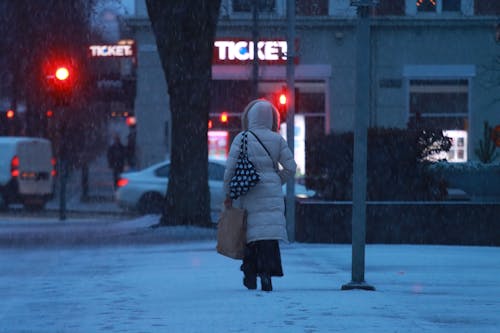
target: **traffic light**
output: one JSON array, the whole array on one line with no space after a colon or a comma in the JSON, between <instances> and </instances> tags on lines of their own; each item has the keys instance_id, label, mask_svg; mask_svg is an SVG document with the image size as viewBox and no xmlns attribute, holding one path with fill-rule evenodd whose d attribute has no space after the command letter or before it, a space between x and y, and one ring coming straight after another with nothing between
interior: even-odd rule
<instances>
[{"instance_id":1,"label":"traffic light","mask_svg":"<svg viewBox=\"0 0 500 333\"><path fill-rule=\"evenodd\" d=\"M280 120L280 124L286 121L287 116L289 112L290 102L290 95L287 86L283 85L280 91L274 93L275 104L279 112ZM300 107L300 92L299 88L295 88L294 91L295 92L294 97L294 112L298 114Z\"/></svg>"},{"instance_id":2,"label":"traffic light","mask_svg":"<svg viewBox=\"0 0 500 333\"><path fill-rule=\"evenodd\" d=\"M281 93L279 97L279 104L285 106L286 106L287 101L287 97L285 93Z\"/></svg>"},{"instance_id":3,"label":"traffic light","mask_svg":"<svg viewBox=\"0 0 500 333\"><path fill-rule=\"evenodd\" d=\"M223 124L227 124L228 122L228 113L226 112L222 112L220 115L220 122Z\"/></svg>"},{"instance_id":4,"label":"traffic light","mask_svg":"<svg viewBox=\"0 0 500 333\"><path fill-rule=\"evenodd\" d=\"M77 81L76 67L74 62L69 58L62 58L60 59L52 59L46 62L44 69L44 76L45 86L48 94L53 100L54 104L59 105L66 105L70 103L74 92Z\"/></svg>"},{"instance_id":5,"label":"traffic light","mask_svg":"<svg viewBox=\"0 0 500 333\"><path fill-rule=\"evenodd\" d=\"M241 123L240 117L235 116L235 113L231 112L232 111L225 109L228 111L220 111L216 113L209 114L208 125L208 129L210 130L235 131L240 129Z\"/></svg>"},{"instance_id":6,"label":"traffic light","mask_svg":"<svg viewBox=\"0 0 500 333\"><path fill-rule=\"evenodd\" d=\"M14 108L10 109L10 108L0 113L0 134L3 135L15 136L19 134L21 130L22 120L17 113Z\"/></svg>"},{"instance_id":7,"label":"traffic light","mask_svg":"<svg viewBox=\"0 0 500 333\"><path fill-rule=\"evenodd\" d=\"M67 64L64 63L57 65L50 69L46 75L47 89L54 91L68 91L73 88L74 80L75 73L73 68Z\"/></svg>"},{"instance_id":8,"label":"traffic light","mask_svg":"<svg viewBox=\"0 0 500 333\"><path fill-rule=\"evenodd\" d=\"M132 127L136 125L136 117L133 115L128 115L126 118L126 124L128 127Z\"/></svg>"},{"instance_id":9,"label":"traffic light","mask_svg":"<svg viewBox=\"0 0 500 333\"><path fill-rule=\"evenodd\" d=\"M288 106L288 95L286 86L283 86L281 91L278 95L277 100L277 106L279 113L280 119L280 123L282 123L286 121L287 110Z\"/></svg>"}]
</instances>

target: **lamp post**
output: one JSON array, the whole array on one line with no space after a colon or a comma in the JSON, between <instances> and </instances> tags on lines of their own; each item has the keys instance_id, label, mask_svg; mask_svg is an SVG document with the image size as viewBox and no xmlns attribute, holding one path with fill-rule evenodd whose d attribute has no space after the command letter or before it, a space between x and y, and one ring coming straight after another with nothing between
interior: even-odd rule
<instances>
[{"instance_id":1,"label":"lamp post","mask_svg":"<svg viewBox=\"0 0 500 333\"><path fill-rule=\"evenodd\" d=\"M287 62L286 69L288 98L287 105L286 136L288 145L294 156L295 124L295 69L294 65L295 57L295 0L287 0ZM288 238L291 242L295 242L295 174L287 183L286 190L286 218Z\"/></svg>"},{"instance_id":2,"label":"lamp post","mask_svg":"<svg viewBox=\"0 0 500 333\"><path fill-rule=\"evenodd\" d=\"M367 157L367 134L370 105L370 24L369 16L370 7L377 4L379 0L352 0L351 5L357 7L358 16L356 34L357 41L356 48L356 106L354 120L354 145L353 168L353 192L352 215L352 281L342 286L342 290L360 289L367 290L375 290L375 288L365 282L364 274L365 268L366 211Z\"/></svg>"}]
</instances>

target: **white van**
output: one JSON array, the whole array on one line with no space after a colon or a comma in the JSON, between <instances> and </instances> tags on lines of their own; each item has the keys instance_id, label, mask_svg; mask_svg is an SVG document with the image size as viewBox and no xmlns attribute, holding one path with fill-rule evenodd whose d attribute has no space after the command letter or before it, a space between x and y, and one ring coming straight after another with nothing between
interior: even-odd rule
<instances>
[{"instance_id":1,"label":"white van","mask_svg":"<svg viewBox=\"0 0 500 333\"><path fill-rule=\"evenodd\" d=\"M11 203L22 203L26 208L33 209L42 209L48 200L53 198L55 170L55 160L53 156L51 143L48 139L28 137L0 137L0 194L3 201L3 206L7 206Z\"/></svg>"}]
</instances>

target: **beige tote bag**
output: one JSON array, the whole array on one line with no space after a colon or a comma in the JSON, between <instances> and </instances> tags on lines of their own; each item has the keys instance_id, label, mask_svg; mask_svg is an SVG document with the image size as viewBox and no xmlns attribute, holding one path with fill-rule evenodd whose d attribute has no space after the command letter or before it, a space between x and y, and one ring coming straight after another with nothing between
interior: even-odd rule
<instances>
[{"instance_id":1,"label":"beige tote bag","mask_svg":"<svg viewBox=\"0 0 500 333\"><path fill-rule=\"evenodd\" d=\"M233 207L223 209L220 218L219 216L217 231L217 242L216 251L222 255L235 259L243 259L246 242L246 216L247 214L245 209Z\"/></svg>"}]
</instances>

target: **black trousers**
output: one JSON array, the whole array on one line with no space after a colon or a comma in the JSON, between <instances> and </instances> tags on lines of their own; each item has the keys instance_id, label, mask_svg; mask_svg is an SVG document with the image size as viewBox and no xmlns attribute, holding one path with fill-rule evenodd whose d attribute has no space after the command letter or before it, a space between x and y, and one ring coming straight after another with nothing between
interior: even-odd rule
<instances>
[{"instance_id":1,"label":"black trousers","mask_svg":"<svg viewBox=\"0 0 500 333\"><path fill-rule=\"evenodd\" d=\"M279 244L279 240L261 240L257 241L251 242L246 245L243 261L240 269L244 272L245 276L254 276L262 274L267 274L271 276L283 276Z\"/></svg>"}]
</instances>

